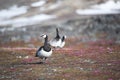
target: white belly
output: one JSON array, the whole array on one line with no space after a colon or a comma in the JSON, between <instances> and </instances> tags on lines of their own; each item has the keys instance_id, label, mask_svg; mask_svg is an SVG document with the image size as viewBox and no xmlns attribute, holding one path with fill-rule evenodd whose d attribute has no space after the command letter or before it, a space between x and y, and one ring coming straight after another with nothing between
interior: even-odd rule
<instances>
[{"instance_id":1,"label":"white belly","mask_svg":"<svg viewBox=\"0 0 120 80\"><path fill-rule=\"evenodd\" d=\"M61 46L61 48L64 47L65 43L66 42L61 42L60 48Z\"/></svg>"},{"instance_id":2,"label":"white belly","mask_svg":"<svg viewBox=\"0 0 120 80\"><path fill-rule=\"evenodd\" d=\"M51 51L47 52L42 49L40 49L42 50L38 52L38 56L41 57L50 57L52 54L52 48Z\"/></svg>"}]
</instances>

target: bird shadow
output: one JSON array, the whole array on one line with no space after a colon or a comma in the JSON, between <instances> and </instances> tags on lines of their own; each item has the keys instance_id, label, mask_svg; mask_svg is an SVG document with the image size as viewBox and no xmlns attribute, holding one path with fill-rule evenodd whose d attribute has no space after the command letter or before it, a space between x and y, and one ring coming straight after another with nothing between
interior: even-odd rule
<instances>
[{"instance_id":1,"label":"bird shadow","mask_svg":"<svg viewBox=\"0 0 120 80\"><path fill-rule=\"evenodd\" d=\"M42 64L46 64L43 62L26 62L21 64L26 65L35 65Z\"/></svg>"}]
</instances>

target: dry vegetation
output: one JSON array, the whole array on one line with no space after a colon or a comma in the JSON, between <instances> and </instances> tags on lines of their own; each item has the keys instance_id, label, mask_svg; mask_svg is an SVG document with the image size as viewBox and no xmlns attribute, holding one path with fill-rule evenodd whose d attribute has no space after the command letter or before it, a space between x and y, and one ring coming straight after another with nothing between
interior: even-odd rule
<instances>
[{"instance_id":1,"label":"dry vegetation","mask_svg":"<svg viewBox=\"0 0 120 80\"><path fill-rule=\"evenodd\" d=\"M26 45L30 44L28 43L18 42L14 42L6 43L6 45L1 44L0 55L0 80L120 80L119 74L120 76L120 45L116 44L115 44L111 41L102 41L83 43L78 43L71 45L70 46L69 42L72 43L69 39L68 42L65 48L57 50L54 50L53 54L48 60L45 65L40 63L40 59L34 57L36 49L37 48L28 48ZM38 42L33 40L34 41L30 43L37 45L38 44L42 44ZM19 48L16 47L20 46L19 47Z\"/></svg>"}]
</instances>

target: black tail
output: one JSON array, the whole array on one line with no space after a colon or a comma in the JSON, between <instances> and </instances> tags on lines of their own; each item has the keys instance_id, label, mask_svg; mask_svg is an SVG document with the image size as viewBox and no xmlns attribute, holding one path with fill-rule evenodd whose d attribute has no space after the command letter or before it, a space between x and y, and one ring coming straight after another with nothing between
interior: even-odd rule
<instances>
[{"instance_id":1,"label":"black tail","mask_svg":"<svg viewBox=\"0 0 120 80\"><path fill-rule=\"evenodd\" d=\"M37 52L36 53L35 57L38 57Z\"/></svg>"},{"instance_id":2,"label":"black tail","mask_svg":"<svg viewBox=\"0 0 120 80\"><path fill-rule=\"evenodd\" d=\"M36 52L35 57L38 57L38 53L40 49L40 47Z\"/></svg>"},{"instance_id":3,"label":"black tail","mask_svg":"<svg viewBox=\"0 0 120 80\"><path fill-rule=\"evenodd\" d=\"M63 36L61 40L64 41L66 38L66 36Z\"/></svg>"}]
</instances>

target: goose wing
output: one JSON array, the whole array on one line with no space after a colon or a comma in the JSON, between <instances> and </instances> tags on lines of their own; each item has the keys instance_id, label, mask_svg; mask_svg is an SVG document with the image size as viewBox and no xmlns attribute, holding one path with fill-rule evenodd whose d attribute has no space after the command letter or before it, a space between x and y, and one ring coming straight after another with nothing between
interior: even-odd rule
<instances>
[{"instance_id":1,"label":"goose wing","mask_svg":"<svg viewBox=\"0 0 120 80\"><path fill-rule=\"evenodd\" d=\"M43 47L42 45L37 51L35 57L38 57L38 53Z\"/></svg>"}]
</instances>

